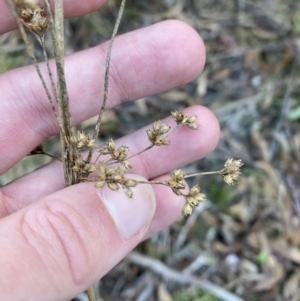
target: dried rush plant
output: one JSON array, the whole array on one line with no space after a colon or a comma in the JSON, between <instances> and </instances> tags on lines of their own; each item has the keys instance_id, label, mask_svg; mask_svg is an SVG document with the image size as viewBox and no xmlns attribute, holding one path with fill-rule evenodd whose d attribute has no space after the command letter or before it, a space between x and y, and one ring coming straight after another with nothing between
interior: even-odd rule
<instances>
[{"instance_id":1,"label":"dried rush plant","mask_svg":"<svg viewBox=\"0 0 300 301\"><path fill-rule=\"evenodd\" d=\"M159 121L154 122L152 130L147 130L145 134L149 140L149 144L141 151L135 154L130 154L130 149L125 144L117 147L112 139L108 140L104 146L100 147L98 155L94 161L92 160L97 138L99 133L102 118L108 98L108 91L111 53L114 40L118 29L126 0L122 0L118 15L108 49L106 61L104 92L103 100L92 138L79 130L75 136L73 132L68 95L64 70L64 53L63 0L54 0L54 12L51 11L49 0L45 0L42 6L38 0L6 0L14 15L26 46L27 51L33 62L48 98L59 127L62 152L62 163L64 171L65 185L70 186L81 182L94 181L96 187L100 189L106 185L113 191L122 189L128 198L134 197L132 188L137 185L154 184L168 186L176 195L185 197L185 202L182 212L182 216L189 216L198 204L205 199L205 195L201 191L199 186L194 186L185 194L186 186L185 179L202 175L214 174L221 175L227 184L232 185L238 180L240 173L240 168L243 164L241 160L228 159L221 170L191 174L185 174L181 169L173 171L169 179L162 181L140 181L126 177L126 172L132 168L129 160L154 147L166 146L170 144L169 135L179 127L185 126L192 130L196 130L200 127L196 122L196 116L187 116L182 112L175 111L170 113L177 125L172 131L170 126ZM46 64L52 92L48 87L39 67L32 45L29 41L25 28L34 34L41 46ZM45 44L45 33L49 30L51 35L57 74L57 81L55 82L50 66ZM92 287L86 291L90 301L96 300ZM46 154L41 146L34 150L29 154Z\"/></svg>"}]
</instances>

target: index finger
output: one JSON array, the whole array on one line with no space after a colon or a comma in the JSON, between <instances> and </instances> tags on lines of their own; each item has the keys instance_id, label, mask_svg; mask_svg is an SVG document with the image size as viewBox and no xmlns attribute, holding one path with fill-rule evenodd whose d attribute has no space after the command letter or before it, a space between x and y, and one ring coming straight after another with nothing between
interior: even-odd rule
<instances>
[{"instance_id":1,"label":"index finger","mask_svg":"<svg viewBox=\"0 0 300 301\"><path fill-rule=\"evenodd\" d=\"M64 0L64 7L65 17L69 18L70 17L74 17L89 13L99 8L107 2L107 0L88 0L84 1L80 0ZM10 31L16 28L17 26L15 19L10 9L4 0L0 0L0 34ZM50 0L51 5L53 6L53 1L55 0ZM10 1L12 0L7 0Z\"/></svg>"}]
</instances>

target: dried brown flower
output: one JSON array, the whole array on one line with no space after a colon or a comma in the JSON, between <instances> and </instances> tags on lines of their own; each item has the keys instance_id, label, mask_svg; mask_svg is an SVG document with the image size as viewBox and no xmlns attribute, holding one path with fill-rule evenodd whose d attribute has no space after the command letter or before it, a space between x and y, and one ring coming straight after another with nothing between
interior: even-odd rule
<instances>
[{"instance_id":1,"label":"dried brown flower","mask_svg":"<svg viewBox=\"0 0 300 301\"><path fill-rule=\"evenodd\" d=\"M187 202L188 202L193 206L197 206L201 201L205 200L206 197L205 194L201 193L200 190L199 186L195 185L197 186L193 186L190 190L189 193L186 198Z\"/></svg>"},{"instance_id":2,"label":"dried brown flower","mask_svg":"<svg viewBox=\"0 0 300 301\"><path fill-rule=\"evenodd\" d=\"M125 161L128 155L130 148L124 145L123 145L118 148L116 148L114 141L111 139L110 139L106 142L106 146L100 148L99 152L103 155L110 154L112 158L113 159L119 162L126 162L125 164L127 169L131 168L131 166L129 162Z\"/></svg>"},{"instance_id":3,"label":"dried brown flower","mask_svg":"<svg viewBox=\"0 0 300 301\"><path fill-rule=\"evenodd\" d=\"M123 165L110 168L108 168L106 163L102 162L100 162L99 167L99 171L95 185L97 188L101 188L105 186L107 183L107 185L111 190L116 191L120 188L120 185L123 189L123 190L127 197L131 198L133 195L131 188L136 186L138 182L136 180L132 179L126 179L124 174L125 170L126 169L122 166Z\"/></svg>"},{"instance_id":4,"label":"dried brown flower","mask_svg":"<svg viewBox=\"0 0 300 301\"><path fill-rule=\"evenodd\" d=\"M187 216L191 215L193 211L193 207L187 202L186 202L182 210L182 215L186 217Z\"/></svg>"},{"instance_id":5,"label":"dried brown flower","mask_svg":"<svg viewBox=\"0 0 300 301\"><path fill-rule=\"evenodd\" d=\"M32 9L32 8L27 7L22 9L20 13L20 17L22 18L24 26L25 26L32 32L40 37L44 36L45 32L48 28L49 23L48 19L45 15L45 11L42 8L38 7Z\"/></svg>"},{"instance_id":6,"label":"dried brown flower","mask_svg":"<svg viewBox=\"0 0 300 301\"><path fill-rule=\"evenodd\" d=\"M183 208L182 213L183 216L187 216L191 214L195 206L199 206L197 205L206 198L205 194L201 193L199 186L196 185L191 188L189 192L185 197L186 202Z\"/></svg>"},{"instance_id":7,"label":"dried brown flower","mask_svg":"<svg viewBox=\"0 0 300 301\"><path fill-rule=\"evenodd\" d=\"M232 157L225 162L224 169L219 173L223 176L224 182L228 184L229 185L234 185L236 180L238 180L241 173L240 172L240 167L244 165L243 164L242 160L234 160Z\"/></svg>"},{"instance_id":8,"label":"dried brown flower","mask_svg":"<svg viewBox=\"0 0 300 301\"><path fill-rule=\"evenodd\" d=\"M183 112L174 111L172 112L171 113L172 117L177 124L180 125L187 125L190 129L195 130L197 130L199 127L199 125L194 122L197 120L197 116L195 115L189 117L184 114Z\"/></svg>"},{"instance_id":9,"label":"dried brown flower","mask_svg":"<svg viewBox=\"0 0 300 301\"><path fill-rule=\"evenodd\" d=\"M132 167L129 161L123 161L122 164L123 165L125 169L131 169Z\"/></svg>"},{"instance_id":10,"label":"dried brown flower","mask_svg":"<svg viewBox=\"0 0 300 301\"><path fill-rule=\"evenodd\" d=\"M76 145L78 149L88 148L89 149L94 147L96 142L95 139L92 139L87 135L83 132L78 131L77 134L77 138L76 136L72 136L70 140L72 141L70 142Z\"/></svg>"},{"instance_id":11,"label":"dried brown flower","mask_svg":"<svg viewBox=\"0 0 300 301\"><path fill-rule=\"evenodd\" d=\"M174 171L171 175L171 177L169 181L167 181L167 184L172 190L176 195L182 195L181 190L185 188L185 184L183 180L184 179L184 175L183 171L179 169L179 170Z\"/></svg>"},{"instance_id":12,"label":"dried brown flower","mask_svg":"<svg viewBox=\"0 0 300 301\"><path fill-rule=\"evenodd\" d=\"M72 170L81 176L90 174L91 173L97 170L97 168L94 164L90 163L86 163L88 162L82 158L81 154L77 154L76 158L75 159L74 165L72 168Z\"/></svg>"},{"instance_id":13,"label":"dried brown flower","mask_svg":"<svg viewBox=\"0 0 300 301\"><path fill-rule=\"evenodd\" d=\"M163 137L163 135L167 133L170 129L171 128L169 125L165 124L161 124L160 121L155 121L153 125L153 130L147 130L147 134L149 139L152 144L158 146L167 145L171 142L169 140Z\"/></svg>"},{"instance_id":14,"label":"dried brown flower","mask_svg":"<svg viewBox=\"0 0 300 301\"><path fill-rule=\"evenodd\" d=\"M135 187L137 185L137 181L133 179L126 179L123 184L124 186L129 187Z\"/></svg>"},{"instance_id":15,"label":"dried brown flower","mask_svg":"<svg viewBox=\"0 0 300 301\"><path fill-rule=\"evenodd\" d=\"M37 0L14 0L14 2L17 8L25 7L32 8L38 8L39 6L39 1Z\"/></svg>"},{"instance_id":16,"label":"dried brown flower","mask_svg":"<svg viewBox=\"0 0 300 301\"><path fill-rule=\"evenodd\" d=\"M128 198L132 198L133 197L133 193L131 189L129 187L123 186L122 187L125 194Z\"/></svg>"}]
</instances>

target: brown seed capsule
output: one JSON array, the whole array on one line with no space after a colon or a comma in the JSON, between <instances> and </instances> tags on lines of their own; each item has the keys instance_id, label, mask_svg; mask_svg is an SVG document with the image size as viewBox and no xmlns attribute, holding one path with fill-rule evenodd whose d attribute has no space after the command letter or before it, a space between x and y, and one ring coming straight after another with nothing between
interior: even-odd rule
<instances>
[{"instance_id":1,"label":"brown seed capsule","mask_svg":"<svg viewBox=\"0 0 300 301\"><path fill-rule=\"evenodd\" d=\"M108 186L111 190L116 191L120 188L119 187L116 183L107 183Z\"/></svg>"},{"instance_id":2,"label":"brown seed capsule","mask_svg":"<svg viewBox=\"0 0 300 301\"><path fill-rule=\"evenodd\" d=\"M22 9L20 13L20 17L26 19L32 18L33 14L33 11L29 8L25 8L23 9Z\"/></svg>"},{"instance_id":3,"label":"brown seed capsule","mask_svg":"<svg viewBox=\"0 0 300 301\"><path fill-rule=\"evenodd\" d=\"M123 190L125 194L128 198L132 198L133 197L133 193L131 189L129 187L123 186Z\"/></svg>"},{"instance_id":4,"label":"brown seed capsule","mask_svg":"<svg viewBox=\"0 0 300 301\"><path fill-rule=\"evenodd\" d=\"M125 185L123 186L130 187L135 187L137 185L137 181L132 179L126 179L123 184Z\"/></svg>"},{"instance_id":5,"label":"brown seed capsule","mask_svg":"<svg viewBox=\"0 0 300 301\"><path fill-rule=\"evenodd\" d=\"M223 177L224 182L228 184L229 185L234 185L235 181L237 181L238 180L241 173L240 172L240 168L243 164L242 160L235 160L232 158L231 158L227 160L224 165L224 168L220 173Z\"/></svg>"},{"instance_id":6,"label":"brown seed capsule","mask_svg":"<svg viewBox=\"0 0 300 301\"><path fill-rule=\"evenodd\" d=\"M96 181L95 186L96 188L100 188L105 187L103 186L107 183L104 181Z\"/></svg>"},{"instance_id":7,"label":"brown seed capsule","mask_svg":"<svg viewBox=\"0 0 300 301\"><path fill-rule=\"evenodd\" d=\"M130 163L131 162L125 161L123 161L122 164L125 168L126 169L131 169L132 167Z\"/></svg>"},{"instance_id":8,"label":"brown seed capsule","mask_svg":"<svg viewBox=\"0 0 300 301\"><path fill-rule=\"evenodd\" d=\"M183 216L187 216L191 215L191 214L193 210L192 206L188 203L185 203L185 204L182 210L182 214Z\"/></svg>"}]
</instances>

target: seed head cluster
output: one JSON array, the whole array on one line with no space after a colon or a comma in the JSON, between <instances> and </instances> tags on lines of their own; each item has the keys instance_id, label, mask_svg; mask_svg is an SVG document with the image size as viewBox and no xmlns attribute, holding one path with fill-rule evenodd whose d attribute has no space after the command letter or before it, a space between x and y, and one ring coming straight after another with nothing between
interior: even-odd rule
<instances>
[{"instance_id":1,"label":"seed head cluster","mask_svg":"<svg viewBox=\"0 0 300 301\"><path fill-rule=\"evenodd\" d=\"M36 1L17 1L16 6L18 7L23 6L23 8L21 8L20 15L22 21L25 27L26 27L33 33L40 37L43 37L45 33L48 28L49 24L48 18L46 17L44 9L41 8Z\"/></svg>"},{"instance_id":2,"label":"seed head cluster","mask_svg":"<svg viewBox=\"0 0 300 301\"><path fill-rule=\"evenodd\" d=\"M124 145L117 147L113 140L109 139L104 146L99 149L99 156L108 156L107 160L99 163L91 163L83 158L79 152L76 157L73 169L77 174L79 181L95 181L95 188L101 188L105 186L109 187L111 190L116 191L122 188L127 197L132 198L133 194L132 188L139 184L137 180L126 178L126 170L130 169L131 165L129 159L135 156L128 157L130 150L128 146ZM185 197L185 203L182 212L183 217L192 214L193 210L201 201L205 200L205 196L198 185L192 187L187 194L183 193L186 188L185 175L181 168L172 172L169 180L164 181L157 183L167 185L172 190L174 194ZM223 170L208 173L220 174L228 185L233 185L238 180L240 173L240 168L244 163L240 160L235 160L231 158L226 161ZM146 131L147 135L153 146L157 146L166 145L170 143L168 139L164 135L169 132L170 126L157 121L153 124L153 129ZM90 138L85 133L78 131L76 136L71 137L71 143L78 149L88 149L95 147L95 140ZM196 116L189 117L180 112L175 111L171 113L178 125L186 125L192 129L196 129ZM90 176L90 174L96 174L96 176Z\"/></svg>"},{"instance_id":3,"label":"seed head cluster","mask_svg":"<svg viewBox=\"0 0 300 301\"><path fill-rule=\"evenodd\" d=\"M149 139L152 144L153 145L157 146L168 145L170 144L170 141L163 136L169 131L171 127L169 125L165 124L161 124L161 122L159 121L155 121L153 125L153 130L147 130L147 134Z\"/></svg>"},{"instance_id":4,"label":"seed head cluster","mask_svg":"<svg viewBox=\"0 0 300 301\"><path fill-rule=\"evenodd\" d=\"M89 174L97 170L96 166L94 164L90 163L83 159L81 154L80 153L76 156L75 161L75 163L72 169L73 169L73 171L77 173L79 177Z\"/></svg>"},{"instance_id":5,"label":"seed head cluster","mask_svg":"<svg viewBox=\"0 0 300 301\"><path fill-rule=\"evenodd\" d=\"M89 149L94 147L96 142L95 139L92 139L87 135L83 132L78 131L77 134L77 136L72 136L71 139L70 138L72 144L75 144L78 149Z\"/></svg>"},{"instance_id":6,"label":"seed head cluster","mask_svg":"<svg viewBox=\"0 0 300 301\"><path fill-rule=\"evenodd\" d=\"M104 147L101 147L99 151L101 155L110 155L113 160L123 164L126 168L126 169L130 169L131 167L130 163L127 161L126 161L129 151L130 150L128 146L124 145L119 146L121 147L116 148L114 141L111 139L109 139Z\"/></svg>"},{"instance_id":7,"label":"seed head cluster","mask_svg":"<svg viewBox=\"0 0 300 301\"><path fill-rule=\"evenodd\" d=\"M189 117L184 114L183 112L174 111L172 112L171 113L172 117L177 124L180 125L187 125L189 128L193 130L197 130L199 127L199 125L195 123L197 116L195 115Z\"/></svg>"},{"instance_id":8,"label":"seed head cluster","mask_svg":"<svg viewBox=\"0 0 300 301\"><path fill-rule=\"evenodd\" d=\"M234 160L232 157L225 162L224 169L222 169L220 173L223 177L224 182L228 184L229 185L234 185L234 183L238 180L241 173L240 174L240 169L243 164L242 160Z\"/></svg>"},{"instance_id":9,"label":"seed head cluster","mask_svg":"<svg viewBox=\"0 0 300 301\"><path fill-rule=\"evenodd\" d=\"M176 195L182 195L182 193L180 190L184 189L186 186L183 180L184 180L184 175L183 171L179 169L179 170L174 171L171 175L171 177L169 181L167 183L168 185Z\"/></svg>"},{"instance_id":10,"label":"seed head cluster","mask_svg":"<svg viewBox=\"0 0 300 301\"><path fill-rule=\"evenodd\" d=\"M125 167L123 166L118 166L110 168L103 162L102 161L99 165L99 172L96 181L96 185L95 183L96 188L101 188L107 185L111 190L115 191L119 190L120 187L122 187L124 192L127 197L131 198L133 197L133 193L131 189L131 187L135 187L137 185L137 181L133 179L126 179L125 176Z\"/></svg>"},{"instance_id":11,"label":"seed head cluster","mask_svg":"<svg viewBox=\"0 0 300 301\"><path fill-rule=\"evenodd\" d=\"M130 150L128 146L124 145L117 147L112 139L109 139L104 146L100 148L97 160L92 163L90 159L84 159L80 151L94 149L96 141L83 132L78 131L76 136L72 136L68 139L74 149L75 154L72 169L76 176L77 182L94 181L97 188L101 188L107 185L111 190L116 191L122 188L127 197L132 198L134 193L131 188L136 186L139 182L133 179L126 178L125 171L132 167L129 161L128 156ZM35 0L15 0L15 4L19 11L19 15L24 25L33 33L42 39L49 25L48 19L44 11ZM169 180L159 183L168 186L172 189L173 193L179 196L184 196L185 200L185 204L182 210L182 216L189 216L198 204L205 199L205 194L201 193L198 186L192 187L186 195L182 192L187 187L184 180L185 176L183 171L180 169L173 172ZM147 147L144 152L154 146L170 145L170 142L166 135L171 130L170 126L159 121L154 121L153 128L146 131L148 138L151 143L151 147ZM241 160L228 159L225 164L223 169L217 173L221 174L224 180L227 184L232 185L238 180L240 173L240 168L243 164ZM200 126L196 123L197 115L187 116L183 112L175 111L170 113L177 126L186 126L190 129L197 130ZM107 161L102 161L97 164L99 157L104 155L109 157ZM97 176L90 176L95 173Z\"/></svg>"},{"instance_id":12,"label":"seed head cluster","mask_svg":"<svg viewBox=\"0 0 300 301\"><path fill-rule=\"evenodd\" d=\"M74 155L71 168L75 175L77 182L94 181L97 188L101 188L107 185L111 190L116 191L122 188L127 197L132 198L133 193L131 188L136 186L139 182L135 180L127 178L125 172L133 167L128 160L155 146L169 145L170 141L166 134L170 132L171 127L167 124L161 123L161 121L155 121L152 129L147 130L146 133L151 144L142 151L135 155L128 157L130 150L128 146L124 145L117 147L112 139L109 139L104 146L99 149L99 155L95 162L91 162L91 156L84 159L81 151L86 150L92 151L95 147L96 141L88 136L84 132L78 131L76 135L71 136L67 141L73 146ZM15 6L24 25L33 33L42 39L49 25L48 19L43 8L40 7L38 0L14 0ZM188 216L199 203L205 199L205 194L203 194L198 186L192 187L186 195L183 191L186 190L185 173L180 169L172 172L170 179L159 183L170 187L174 194L185 197L185 204L182 210L183 216ZM239 178L240 174L240 168L244 163L240 160L235 160L231 158L226 161L223 169L216 172L206 172L206 174L220 174L228 185L233 185ZM197 115L187 116L181 111L174 111L170 113L177 126L186 126L192 130L198 130L200 126L196 123ZM101 156L109 156L106 161L97 162ZM190 175L193 176L201 175L201 173ZM36 151L34 153L41 153Z\"/></svg>"},{"instance_id":13,"label":"seed head cluster","mask_svg":"<svg viewBox=\"0 0 300 301\"><path fill-rule=\"evenodd\" d=\"M191 188L189 192L185 197L186 202L183 208L182 213L183 216L187 216L191 214L195 206L199 206L197 205L206 198L205 194L204 194L200 192L200 188L196 185Z\"/></svg>"}]
</instances>

